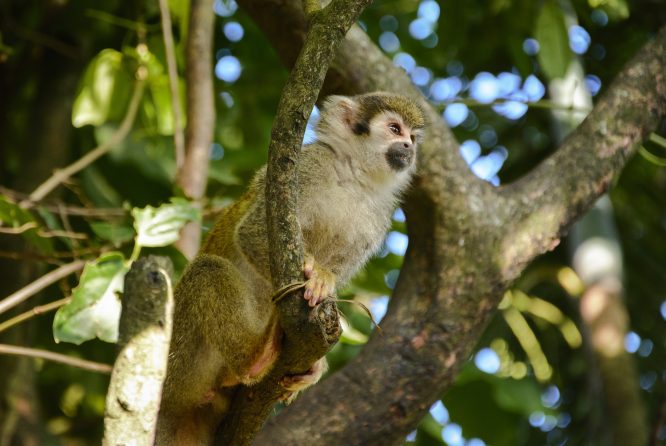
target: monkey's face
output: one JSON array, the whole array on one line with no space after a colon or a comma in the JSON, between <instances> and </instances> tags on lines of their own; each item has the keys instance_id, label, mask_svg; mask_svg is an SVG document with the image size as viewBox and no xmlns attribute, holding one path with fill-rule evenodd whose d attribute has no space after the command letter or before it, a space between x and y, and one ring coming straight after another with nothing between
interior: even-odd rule
<instances>
[{"instance_id":1,"label":"monkey's face","mask_svg":"<svg viewBox=\"0 0 666 446\"><path fill-rule=\"evenodd\" d=\"M374 117L369 124L369 131L367 135L366 150L370 151L369 155L392 171L397 172L411 170L415 167L417 145L420 138L421 129L413 129L395 112L383 112Z\"/></svg>"},{"instance_id":2,"label":"monkey's face","mask_svg":"<svg viewBox=\"0 0 666 446\"><path fill-rule=\"evenodd\" d=\"M349 160L354 160L363 172L381 182L394 180L396 176L407 179L415 167L417 145L420 140L425 122L422 110L414 102L403 96L379 92L352 97L336 96L327 97L317 127L318 138L339 153L345 153Z\"/></svg>"}]
</instances>

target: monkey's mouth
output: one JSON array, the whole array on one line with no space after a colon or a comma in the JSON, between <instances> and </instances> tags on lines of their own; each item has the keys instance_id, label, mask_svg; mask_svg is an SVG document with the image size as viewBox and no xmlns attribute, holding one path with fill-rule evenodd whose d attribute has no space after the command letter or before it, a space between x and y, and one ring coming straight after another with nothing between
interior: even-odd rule
<instances>
[{"instance_id":1,"label":"monkey's mouth","mask_svg":"<svg viewBox=\"0 0 666 446\"><path fill-rule=\"evenodd\" d=\"M401 145L397 148L394 144L386 153L386 158L389 165L393 170L400 171L410 166L414 157L414 150L411 148L405 148Z\"/></svg>"}]
</instances>

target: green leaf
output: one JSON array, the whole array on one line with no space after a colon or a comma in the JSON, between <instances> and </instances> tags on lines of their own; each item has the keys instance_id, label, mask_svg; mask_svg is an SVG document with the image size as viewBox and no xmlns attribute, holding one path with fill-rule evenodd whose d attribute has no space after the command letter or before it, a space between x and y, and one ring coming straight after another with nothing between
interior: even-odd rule
<instances>
[{"instance_id":1,"label":"green leaf","mask_svg":"<svg viewBox=\"0 0 666 446\"><path fill-rule=\"evenodd\" d=\"M142 209L136 208L132 209L132 214L135 220L134 225L137 234L136 243L143 247L150 247L165 246L175 242L179 237L179 231L186 222L191 221L199 221L201 218L201 211L190 202L181 198L172 198L170 204L165 204L157 208L150 206Z\"/></svg>"},{"instance_id":2,"label":"green leaf","mask_svg":"<svg viewBox=\"0 0 666 446\"><path fill-rule=\"evenodd\" d=\"M564 19L564 15L554 0L548 0L544 4L536 21L536 26L534 35L540 46L540 50L537 56L540 65L545 75L550 79L560 78L564 76L571 61L572 61L573 55L569 47L568 35Z\"/></svg>"},{"instance_id":3,"label":"green leaf","mask_svg":"<svg viewBox=\"0 0 666 446\"><path fill-rule=\"evenodd\" d=\"M77 128L87 125L99 126L110 119L119 118L125 111L128 100L131 80L128 74L123 69L122 63L123 57L122 53L112 49L104 49L89 63L80 86L79 92L74 102L72 113L72 125Z\"/></svg>"},{"instance_id":4,"label":"green leaf","mask_svg":"<svg viewBox=\"0 0 666 446\"><path fill-rule=\"evenodd\" d=\"M174 131L174 122L172 110L173 110L168 76L165 74L154 76L149 83L150 99L147 96L143 102L149 102L152 98L151 105L155 107L153 114L156 121L156 129L159 134L164 135L173 135Z\"/></svg>"},{"instance_id":5,"label":"green leaf","mask_svg":"<svg viewBox=\"0 0 666 446\"><path fill-rule=\"evenodd\" d=\"M134 237L135 233L132 227L119 223L115 223L104 221L89 222L94 233L99 237L105 240L111 241L116 248L124 243L129 241Z\"/></svg>"},{"instance_id":6,"label":"green leaf","mask_svg":"<svg viewBox=\"0 0 666 446\"><path fill-rule=\"evenodd\" d=\"M122 254L118 252L109 252L99 257L96 261L86 264L78 286L72 291L71 302L59 309L55 316L53 324L53 332L56 342L64 341L79 344L96 337L107 342L116 342L118 335L118 323L121 309L121 305L118 293L122 293L124 276L129 269Z\"/></svg>"},{"instance_id":7,"label":"green leaf","mask_svg":"<svg viewBox=\"0 0 666 446\"><path fill-rule=\"evenodd\" d=\"M38 232L40 226L32 214L27 210L22 208L16 203L8 197L0 194L0 226L10 227L15 229L27 224L31 224L30 228L19 233L21 237L36 248L43 253L49 253L53 252L53 246L51 240L40 236Z\"/></svg>"}]
</instances>

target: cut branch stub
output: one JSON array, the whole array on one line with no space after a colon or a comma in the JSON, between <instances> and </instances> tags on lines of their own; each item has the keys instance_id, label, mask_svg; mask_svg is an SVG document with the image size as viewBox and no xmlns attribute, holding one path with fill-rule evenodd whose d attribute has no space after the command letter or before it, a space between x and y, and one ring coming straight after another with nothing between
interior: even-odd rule
<instances>
[{"instance_id":1,"label":"cut branch stub","mask_svg":"<svg viewBox=\"0 0 666 446\"><path fill-rule=\"evenodd\" d=\"M120 350L114 366L107 396L104 423L104 446L132 444L149 446L153 444L157 419L161 398L161 389L166 373L168 352L172 329L173 295L171 280L173 269L171 262L168 258L152 256L135 261L125 279L125 288L123 296L123 309L121 314L118 345Z\"/></svg>"}]
</instances>

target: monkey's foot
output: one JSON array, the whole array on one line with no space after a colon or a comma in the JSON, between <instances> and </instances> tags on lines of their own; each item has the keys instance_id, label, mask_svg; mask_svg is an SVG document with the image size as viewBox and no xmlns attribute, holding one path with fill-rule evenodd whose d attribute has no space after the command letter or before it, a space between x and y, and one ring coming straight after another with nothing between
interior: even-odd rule
<instances>
[{"instance_id":1,"label":"monkey's foot","mask_svg":"<svg viewBox=\"0 0 666 446\"><path fill-rule=\"evenodd\" d=\"M308 254L305 258L304 269L305 278L307 279L305 286L304 297L309 303L311 307L315 306L335 291L336 275L322 267L315 261L313 256Z\"/></svg>"},{"instance_id":2,"label":"monkey's foot","mask_svg":"<svg viewBox=\"0 0 666 446\"><path fill-rule=\"evenodd\" d=\"M294 400L298 392L318 382L328 368L327 362L325 358L321 358L313 364L311 368L306 373L297 375L289 375L285 376L280 380L280 384L286 391L279 400L287 404Z\"/></svg>"}]
</instances>

